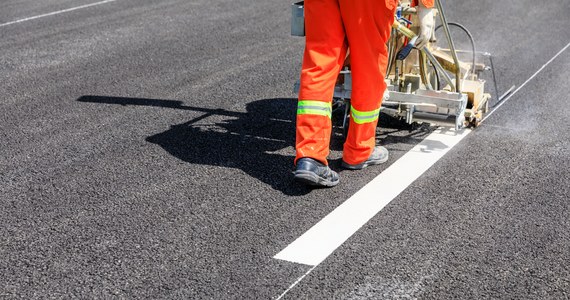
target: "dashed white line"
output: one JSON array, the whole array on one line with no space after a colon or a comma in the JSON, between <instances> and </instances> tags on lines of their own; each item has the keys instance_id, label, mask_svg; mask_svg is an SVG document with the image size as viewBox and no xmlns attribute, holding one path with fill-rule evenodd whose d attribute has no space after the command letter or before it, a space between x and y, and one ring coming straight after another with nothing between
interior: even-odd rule
<instances>
[{"instance_id":1,"label":"dashed white line","mask_svg":"<svg viewBox=\"0 0 570 300\"><path fill-rule=\"evenodd\" d=\"M1 24L0 23L0 27L6 26L14 24L32 20L44 17L51 16L76 10L94 6L103 4L116 1L118 0L105 0L98 2L84 5L71 8L57 11L44 14L30 17L17 20Z\"/></svg>"}]
</instances>

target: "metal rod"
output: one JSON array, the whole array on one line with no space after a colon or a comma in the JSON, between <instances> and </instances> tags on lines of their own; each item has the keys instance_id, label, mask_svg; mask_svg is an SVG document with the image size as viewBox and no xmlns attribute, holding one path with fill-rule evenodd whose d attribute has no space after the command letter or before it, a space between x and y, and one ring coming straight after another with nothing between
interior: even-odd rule
<instances>
[{"instance_id":1,"label":"metal rod","mask_svg":"<svg viewBox=\"0 0 570 300\"><path fill-rule=\"evenodd\" d=\"M400 83L399 72L399 68L397 64L397 62L396 61L395 72L395 86L398 92L400 91Z\"/></svg>"},{"instance_id":2,"label":"metal rod","mask_svg":"<svg viewBox=\"0 0 570 300\"><path fill-rule=\"evenodd\" d=\"M492 75L494 86L495 91L497 99L500 101L499 92L496 79L495 70L492 57L491 55L488 55L491 66Z\"/></svg>"},{"instance_id":3,"label":"metal rod","mask_svg":"<svg viewBox=\"0 0 570 300\"><path fill-rule=\"evenodd\" d=\"M473 51L471 50L466 50L456 49L455 52L458 53L473 53ZM475 51L475 53L480 55L487 56L492 55L488 52L480 51ZM436 50L447 52L450 52L451 50L447 48L443 48L437 47Z\"/></svg>"},{"instance_id":4,"label":"metal rod","mask_svg":"<svg viewBox=\"0 0 570 300\"><path fill-rule=\"evenodd\" d=\"M508 95L512 93L516 86L514 85L509 89L504 93L504 94L499 97L499 101L494 104L491 108L495 108L496 107L503 102L503 101Z\"/></svg>"},{"instance_id":5,"label":"metal rod","mask_svg":"<svg viewBox=\"0 0 570 300\"><path fill-rule=\"evenodd\" d=\"M504 94L499 97L499 101L505 100L504 99L507 95L511 94L516 87L516 85L511 86Z\"/></svg>"},{"instance_id":6,"label":"metal rod","mask_svg":"<svg viewBox=\"0 0 570 300\"><path fill-rule=\"evenodd\" d=\"M436 0L436 5L439 12L440 17L445 33L448 43L450 47L452 56L456 67L456 71L455 73L456 79L455 92L460 93L461 81L460 83L461 78L460 73L460 67L459 62L453 41L450 33L449 28L444 12L443 7L440 0Z\"/></svg>"},{"instance_id":7,"label":"metal rod","mask_svg":"<svg viewBox=\"0 0 570 300\"><path fill-rule=\"evenodd\" d=\"M389 52L388 65L386 75L385 79L386 78L388 78L392 69L393 63L395 59L395 55L397 40L397 32L395 28L392 28L391 36L389 44Z\"/></svg>"},{"instance_id":8,"label":"metal rod","mask_svg":"<svg viewBox=\"0 0 570 300\"><path fill-rule=\"evenodd\" d=\"M433 90L431 83L428 79L427 71L428 68L425 55L424 53L420 51L418 57L419 55L419 65L421 78L425 85L428 90Z\"/></svg>"},{"instance_id":9,"label":"metal rod","mask_svg":"<svg viewBox=\"0 0 570 300\"><path fill-rule=\"evenodd\" d=\"M345 107L343 119L343 123L342 127L343 129L347 129L347 117L349 113L350 107L350 102L343 99L345 103Z\"/></svg>"}]
</instances>

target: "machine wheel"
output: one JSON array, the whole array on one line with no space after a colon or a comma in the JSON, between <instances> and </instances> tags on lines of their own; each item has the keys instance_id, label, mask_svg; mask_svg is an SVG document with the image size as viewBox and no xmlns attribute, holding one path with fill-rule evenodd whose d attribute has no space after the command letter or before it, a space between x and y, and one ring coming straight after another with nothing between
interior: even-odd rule
<instances>
[{"instance_id":1,"label":"machine wheel","mask_svg":"<svg viewBox=\"0 0 570 300\"><path fill-rule=\"evenodd\" d=\"M482 118L482 112L480 111L476 116L469 121L469 127L474 128L478 127L480 125Z\"/></svg>"}]
</instances>

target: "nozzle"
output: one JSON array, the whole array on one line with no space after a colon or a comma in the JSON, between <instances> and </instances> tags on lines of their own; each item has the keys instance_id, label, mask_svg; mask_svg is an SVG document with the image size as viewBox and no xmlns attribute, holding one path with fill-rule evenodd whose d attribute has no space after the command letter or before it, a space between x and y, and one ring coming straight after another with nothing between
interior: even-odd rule
<instances>
[{"instance_id":1,"label":"nozzle","mask_svg":"<svg viewBox=\"0 0 570 300\"><path fill-rule=\"evenodd\" d=\"M416 36L409 41L409 43L398 52L396 58L398 60L402 60L406 59L415 45L415 41L416 42L418 37Z\"/></svg>"}]
</instances>

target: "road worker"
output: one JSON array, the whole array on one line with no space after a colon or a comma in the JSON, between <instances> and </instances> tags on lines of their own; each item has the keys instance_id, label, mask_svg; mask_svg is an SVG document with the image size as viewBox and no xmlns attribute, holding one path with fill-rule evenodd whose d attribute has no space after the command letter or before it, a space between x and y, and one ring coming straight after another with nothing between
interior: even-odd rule
<instances>
[{"instance_id":1,"label":"road worker","mask_svg":"<svg viewBox=\"0 0 570 300\"><path fill-rule=\"evenodd\" d=\"M306 43L302 66L296 124L296 152L294 177L298 181L312 186L331 187L339 184L339 175L328 166L329 147L332 128L331 117L334 86L349 48L352 76L352 87L349 129L343 148L342 167L351 170L358 170L369 166L383 163L388 160L388 149L375 145L376 128L383 95L386 89L385 76L388 60L387 46L398 0L308 0L304 1ZM419 0L418 13L420 32L416 45L425 45L429 40L434 21L432 9L434 0Z\"/></svg>"}]
</instances>

